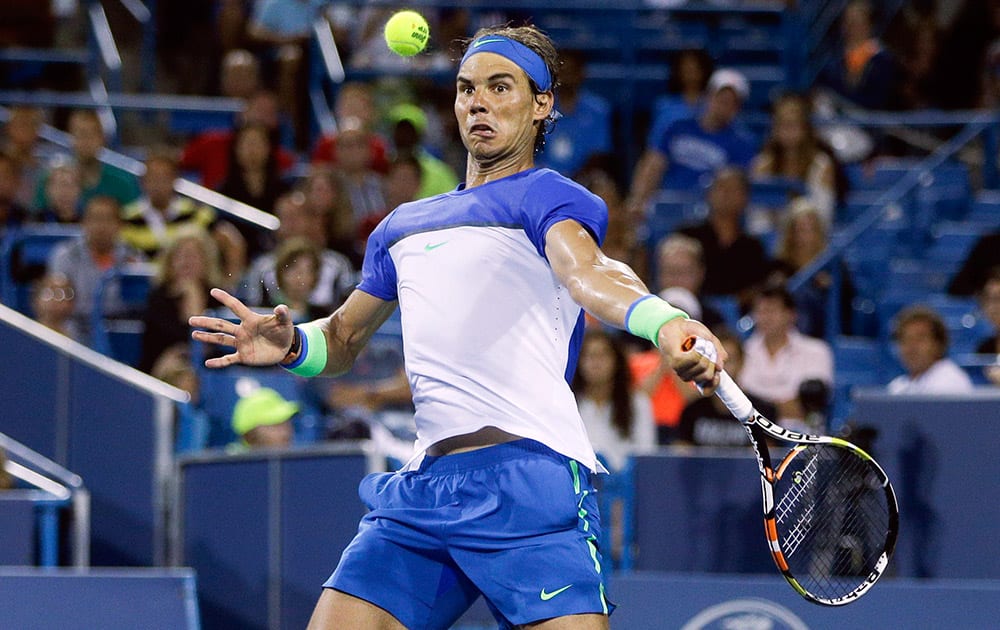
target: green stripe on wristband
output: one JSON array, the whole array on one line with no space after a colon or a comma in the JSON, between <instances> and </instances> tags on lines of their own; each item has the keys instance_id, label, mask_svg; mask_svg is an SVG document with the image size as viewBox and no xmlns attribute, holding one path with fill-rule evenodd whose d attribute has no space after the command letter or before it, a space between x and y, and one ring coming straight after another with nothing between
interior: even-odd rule
<instances>
[{"instance_id":1,"label":"green stripe on wristband","mask_svg":"<svg viewBox=\"0 0 1000 630\"><path fill-rule=\"evenodd\" d=\"M328 353L326 335L318 323L307 323L296 327L301 335L302 345L299 356L294 362L282 367L299 376L310 377L316 376L322 373L326 366Z\"/></svg>"},{"instance_id":2,"label":"green stripe on wristband","mask_svg":"<svg viewBox=\"0 0 1000 630\"><path fill-rule=\"evenodd\" d=\"M666 301L654 295L647 295L633 302L628 309L625 320L626 329L635 336L647 339L658 346L658 332L664 324L679 317L689 318L687 313L671 305Z\"/></svg>"}]
</instances>

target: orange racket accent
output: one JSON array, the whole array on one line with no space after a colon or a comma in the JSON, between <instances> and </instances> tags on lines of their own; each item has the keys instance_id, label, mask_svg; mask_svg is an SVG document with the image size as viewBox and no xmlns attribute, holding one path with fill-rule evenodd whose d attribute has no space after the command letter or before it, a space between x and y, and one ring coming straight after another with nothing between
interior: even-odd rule
<instances>
[{"instance_id":1,"label":"orange racket accent","mask_svg":"<svg viewBox=\"0 0 1000 630\"><path fill-rule=\"evenodd\" d=\"M784 558L783 554L779 551L772 551L772 555L777 565L781 571L786 572L789 570L787 563Z\"/></svg>"},{"instance_id":2,"label":"orange racket accent","mask_svg":"<svg viewBox=\"0 0 1000 630\"><path fill-rule=\"evenodd\" d=\"M696 341L696 337L692 336L686 338L681 345L682 350L686 352L694 348Z\"/></svg>"},{"instance_id":3,"label":"orange racket accent","mask_svg":"<svg viewBox=\"0 0 1000 630\"><path fill-rule=\"evenodd\" d=\"M766 533L769 541L777 541L778 535L776 529L776 524L774 519L770 518L765 519L765 523Z\"/></svg>"}]
</instances>

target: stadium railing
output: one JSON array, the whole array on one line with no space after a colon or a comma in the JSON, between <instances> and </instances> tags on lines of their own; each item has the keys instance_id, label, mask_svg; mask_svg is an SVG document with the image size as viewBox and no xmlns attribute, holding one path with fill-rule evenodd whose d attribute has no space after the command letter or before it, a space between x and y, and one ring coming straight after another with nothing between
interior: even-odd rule
<instances>
[{"instance_id":1,"label":"stadium railing","mask_svg":"<svg viewBox=\"0 0 1000 630\"><path fill-rule=\"evenodd\" d=\"M7 435L0 432L0 448L6 455L5 469L17 481L19 490L15 493L0 493L0 499L20 500L32 506L34 514L35 526L27 531L21 530L9 538L4 536L4 547L16 546L16 538L24 538L36 547L34 555L34 565L52 568L60 563L60 515L64 510L69 512L70 543L71 547L68 556L75 567L89 566L90 525L90 495L80 477Z\"/></svg>"}]
</instances>

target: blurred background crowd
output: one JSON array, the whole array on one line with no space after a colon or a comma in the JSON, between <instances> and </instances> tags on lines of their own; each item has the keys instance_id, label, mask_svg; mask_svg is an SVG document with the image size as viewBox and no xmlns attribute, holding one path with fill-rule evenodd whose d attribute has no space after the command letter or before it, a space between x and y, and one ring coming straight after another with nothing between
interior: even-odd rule
<instances>
[{"instance_id":1,"label":"blurred background crowd","mask_svg":"<svg viewBox=\"0 0 1000 630\"><path fill-rule=\"evenodd\" d=\"M384 46L382 27L395 5L317 0L160 0L156 2L53 0L0 5L0 227L4 302L53 330L191 393L176 430L178 451L371 437L405 460L410 397L395 333L388 328L348 378L308 383L261 371L255 399L211 385L188 333L187 317L219 307L207 291L222 286L258 309L286 303L300 322L327 315L354 289L369 231L401 203L453 190L465 176L465 156L453 114L456 43L485 24L534 22L553 37L563 56L556 106L562 115L536 163L573 178L607 201L610 217L605 251L636 269L652 290L713 327L729 346L731 374L777 419L816 431L839 430L850 423L850 388L882 384L897 392L955 392L1000 383L996 361L1000 347L1000 198L995 194L1000 62L1000 0L866 2L652 1L605 9L509 2L487 11L442 1L421 9L431 24L431 46L415 58L396 57ZM590 320L574 388L594 444L613 468L630 454L668 444L742 446L745 439L723 410L675 378L648 347Z\"/></svg>"}]
</instances>

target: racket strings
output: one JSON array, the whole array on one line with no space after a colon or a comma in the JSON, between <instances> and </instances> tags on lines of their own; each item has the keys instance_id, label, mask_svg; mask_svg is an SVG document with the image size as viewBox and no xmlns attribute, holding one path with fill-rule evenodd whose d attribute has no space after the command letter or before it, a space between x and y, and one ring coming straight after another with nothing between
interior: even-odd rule
<instances>
[{"instance_id":1,"label":"racket strings","mask_svg":"<svg viewBox=\"0 0 1000 630\"><path fill-rule=\"evenodd\" d=\"M818 444L793 452L775 486L775 515L779 546L792 574L806 590L821 597L834 598L848 594L865 581L878 562L885 545L888 530L889 508L882 486L881 477L870 463L850 449L830 444Z\"/></svg>"}]
</instances>

